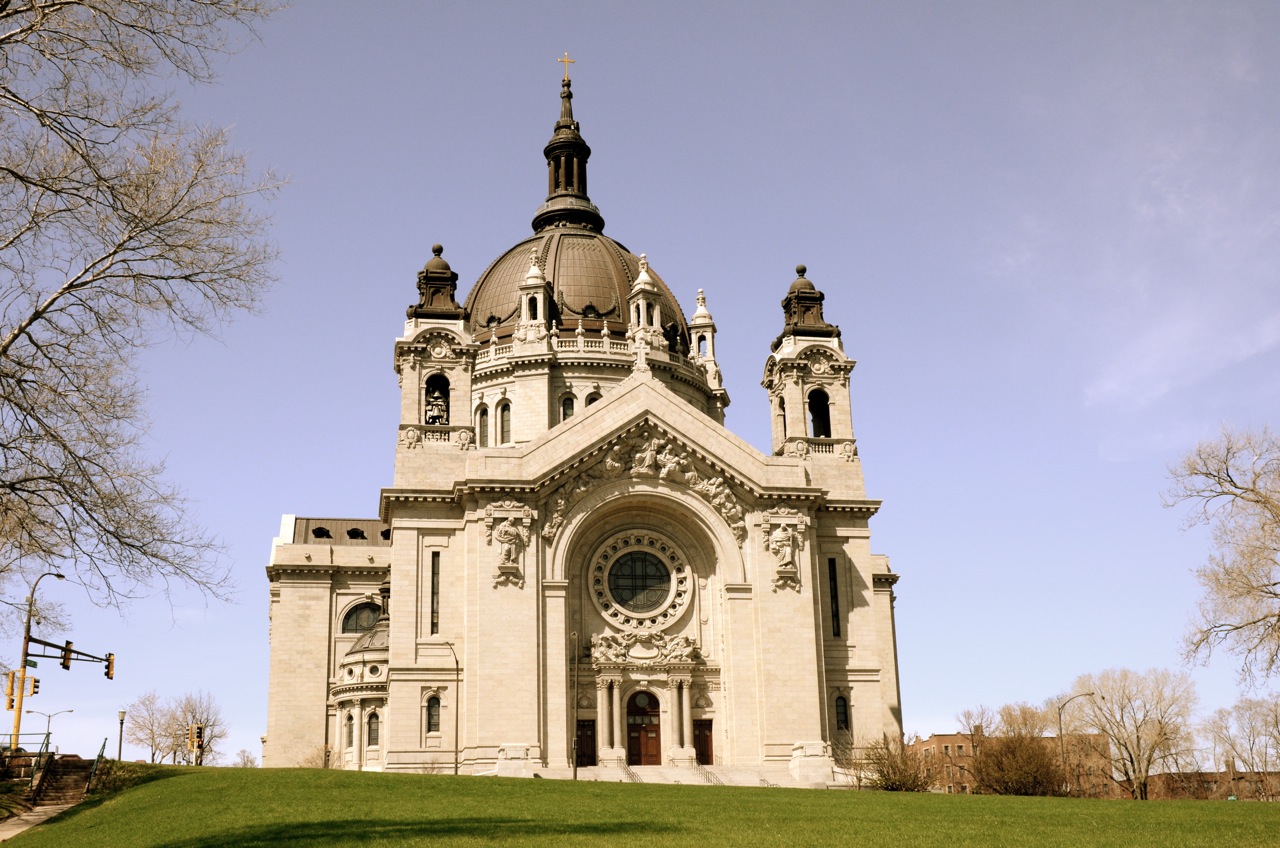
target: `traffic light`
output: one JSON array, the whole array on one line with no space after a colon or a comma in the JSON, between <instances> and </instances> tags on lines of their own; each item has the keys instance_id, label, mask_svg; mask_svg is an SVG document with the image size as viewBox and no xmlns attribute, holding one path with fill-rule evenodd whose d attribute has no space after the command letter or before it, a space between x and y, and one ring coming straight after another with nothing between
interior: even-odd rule
<instances>
[{"instance_id":1,"label":"traffic light","mask_svg":"<svg viewBox=\"0 0 1280 848\"><path fill-rule=\"evenodd\" d=\"M73 643L70 641L66 641L62 654L61 667L64 669L69 670L71 666L72 654L72 649Z\"/></svg>"},{"instance_id":2,"label":"traffic light","mask_svg":"<svg viewBox=\"0 0 1280 848\"><path fill-rule=\"evenodd\" d=\"M188 724L188 751L195 751L195 724Z\"/></svg>"},{"instance_id":3,"label":"traffic light","mask_svg":"<svg viewBox=\"0 0 1280 848\"><path fill-rule=\"evenodd\" d=\"M28 678L31 682L30 690L31 690L29 694L33 696L39 693L40 682L38 678Z\"/></svg>"},{"instance_id":4,"label":"traffic light","mask_svg":"<svg viewBox=\"0 0 1280 848\"><path fill-rule=\"evenodd\" d=\"M6 710L13 711L15 707L15 685L16 671L9 671L7 676L6 689Z\"/></svg>"},{"instance_id":5,"label":"traffic light","mask_svg":"<svg viewBox=\"0 0 1280 848\"><path fill-rule=\"evenodd\" d=\"M204 746L204 726L200 724L196 724L194 727L195 733L195 746L196 750L202 750Z\"/></svg>"},{"instance_id":6,"label":"traffic light","mask_svg":"<svg viewBox=\"0 0 1280 848\"><path fill-rule=\"evenodd\" d=\"M114 653L108 653L105 657L105 664L104 675L109 679L114 679L114 669L115 657Z\"/></svg>"}]
</instances>

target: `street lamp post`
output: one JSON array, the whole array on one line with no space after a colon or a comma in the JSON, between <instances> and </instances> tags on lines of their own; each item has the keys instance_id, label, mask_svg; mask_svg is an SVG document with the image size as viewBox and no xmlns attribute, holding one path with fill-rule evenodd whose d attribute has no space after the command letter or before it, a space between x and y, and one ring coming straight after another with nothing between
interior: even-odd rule
<instances>
[{"instance_id":1,"label":"street lamp post","mask_svg":"<svg viewBox=\"0 0 1280 848\"><path fill-rule=\"evenodd\" d=\"M52 717L61 714L74 712L74 708L72 708L51 713L47 713L37 710L25 710L26 714L37 714L45 716L47 720L46 725L46 737L50 735L51 721Z\"/></svg>"},{"instance_id":2,"label":"street lamp post","mask_svg":"<svg viewBox=\"0 0 1280 848\"><path fill-rule=\"evenodd\" d=\"M1082 697L1088 697L1096 694L1092 692L1080 693L1069 698L1060 703L1057 708L1058 714L1058 724L1061 761L1063 778L1064 782L1063 787L1070 794L1070 784L1068 780L1068 776L1065 751L1065 744L1063 736L1063 713L1066 706L1072 701Z\"/></svg>"},{"instance_id":3,"label":"street lamp post","mask_svg":"<svg viewBox=\"0 0 1280 848\"><path fill-rule=\"evenodd\" d=\"M15 715L10 750L16 752L19 747L19 737L21 729L21 721L27 676L26 672L29 652L32 620L34 616L36 593L40 581L48 575L60 580L65 579L65 575L57 572L46 572L39 575L33 583L27 601L23 639L18 672L15 677L14 710Z\"/></svg>"},{"instance_id":4,"label":"street lamp post","mask_svg":"<svg viewBox=\"0 0 1280 848\"><path fill-rule=\"evenodd\" d=\"M118 711L119 727L118 746L117 761L119 762L122 758L122 747L123 731L126 714L126 710L122 709Z\"/></svg>"}]
</instances>

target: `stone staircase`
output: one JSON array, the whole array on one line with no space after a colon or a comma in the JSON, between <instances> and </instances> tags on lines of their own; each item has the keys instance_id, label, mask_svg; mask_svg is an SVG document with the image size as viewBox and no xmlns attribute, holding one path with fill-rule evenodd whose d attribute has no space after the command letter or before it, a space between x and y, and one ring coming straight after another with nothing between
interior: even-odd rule
<instances>
[{"instance_id":1,"label":"stone staircase","mask_svg":"<svg viewBox=\"0 0 1280 848\"><path fill-rule=\"evenodd\" d=\"M812 788L796 781L791 777L786 765L775 768L746 768L726 766L707 766L700 768L688 766L634 766L629 769L641 783L697 785L720 785L764 787ZM578 781L631 782L623 769L616 767L579 767L577 777ZM537 770L539 776L551 779L571 779L570 769L548 769Z\"/></svg>"},{"instance_id":2,"label":"stone staircase","mask_svg":"<svg viewBox=\"0 0 1280 848\"><path fill-rule=\"evenodd\" d=\"M48 772L42 780L38 796L35 800L36 806L44 806L74 804L83 799L94 763L74 755L64 755L54 759L48 768Z\"/></svg>"}]
</instances>

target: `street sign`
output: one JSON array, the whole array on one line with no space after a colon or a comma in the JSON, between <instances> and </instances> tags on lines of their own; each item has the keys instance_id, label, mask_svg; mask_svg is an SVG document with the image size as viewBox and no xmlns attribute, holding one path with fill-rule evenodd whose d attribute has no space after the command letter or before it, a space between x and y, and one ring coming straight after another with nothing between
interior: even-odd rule
<instances>
[{"instance_id":1,"label":"street sign","mask_svg":"<svg viewBox=\"0 0 1280 848\"><path fill-rule=\"evenodd\" d=\"M36 660L32 659L27 659L26 666L34 668L38 666Z\"/></svg>"}]
</instances>

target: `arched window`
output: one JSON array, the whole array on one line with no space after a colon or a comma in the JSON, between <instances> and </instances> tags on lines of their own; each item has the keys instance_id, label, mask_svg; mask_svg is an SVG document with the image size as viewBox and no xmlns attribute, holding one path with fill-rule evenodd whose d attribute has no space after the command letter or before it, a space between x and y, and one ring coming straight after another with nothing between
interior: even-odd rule
<instances>
[{"instance_id":1,"label":"arched window","mask_svg":"<svg viewBox=\"0 0 1280 848\"><path fill-rule=\"evenodd\" d=\"M838 696L835 701L836 724L837 730L848 730L850 726L849 719L848 700L842 696Z\"/></svg>"},{"instance_id":2,"label":"arched window","mask_svg":"<svg viewBox=\"0 0 1280 848\"><path fill-rule=\"evenodd\" d=\"M561 420L563 421L573 416L574 412L574 398L571 396L565 396L561 402Z\"/></svg>"},{"instance_id":3,"label":"arched window","mask_svg":"<svg viewBox=\"0 0 1280 848\"><path fill-rule=\"evenodd\" d=\"M697 336L697 354L701 357L706 357L708 345L707 342L707 337L704 333Z\"/></svg>"},{"instance_id":4,"label":"arched window","mask_svg":"<svg viewBox=\"0 0 1280 848\"><path fill-rule=\"evenodd\" d=\"M371 629L379 616L380 608L376 603L360 603L347 612L342 621L342 633L364 633Z\"/></svg>"},{"instance_id":5,"label":"arched window","mask_svg":"<svg viewBox=\"0 0 1280 848\"><path fill-rule=\"evenodd\" d=\"M528 299L528 315L530 321L538 321L538 300L536 295L530 295Z\"/></svg>"},{"instance_id":6,"label":"arched window","mask_svg":"<svg viewBox=\"0 0 1280 848\"><path fill-rule=\"evenodd\" d=\"M509 444L511 441L511 404L507 402L498 407L498 444Z\"/></svg>"},{"instance_id":7,"label":"arched window","mask_svg":"<svg viewBox=\"0 0 1280 848\"><path fill-rule=\"evenodd\" d=\"M429 425L447 425L449 421L449 380L442 374L433 374L426 381L424 391L424 416L423 423Z\"/></svg>"},{"instance_id":8,"label":"arched window","mask_svg":"<svg viewBox=\"0 0 1280 848\"><path fill-rule=\"evenodd\" d=\"M823 389L814 389L809 395L808 402L811 427L810 435L815 438L830 438L831 434L829 400L829 396Z\"/></svg>"},{"instance_id":9,"label":"arched window","mask_svg":"<svg viewBox=\"0 0 1280 848\"><path fill-rule=\"evenodd\" d=\"M602 396L598 393L592 392L586 399L586 404L588 407L592 405L600 400Z\"/></svg>"},{"instance_id":10,"label":"arched window","mask_svg":"<svg viewBox=\"0 0 1280 848\"><path fill-rule=\"evenodd\" d=\"M378 746L379 742L380 720L377 712L372 712L368 718L367 725L366 746L371 747Z\"/></svg>"},{"instance_id":11,"label":"arched window","mask_svg":"<svg viewBox=\"0 0 1280 848\"><path fill-rule=\"evenodd\" d=\"M439 697L433 696L427 701L427 733L440 733L440 713L441 703Z\"/></svg>"},{"instance_id":12,"label":"arched window","mask_svg":"<svg viewBox=\"0 0 1280 848\"><path fill-rule=\"evenodd\" d=\"M349 748L354 745L354 720L352 715L348 712L345 722L345 745Z\"/></svg>"},{"instance_id":13,"label":"arched window","mask_svg":"<svg viewBox=\"0 0 1280 848\"><path fill-rule=\"evenodd\" d=\"M476 423L477 439L479 447L485 447L489 446L489 412L487 407L481 406L478 410L476 416Z\"/></svg>"}]
</instances>

